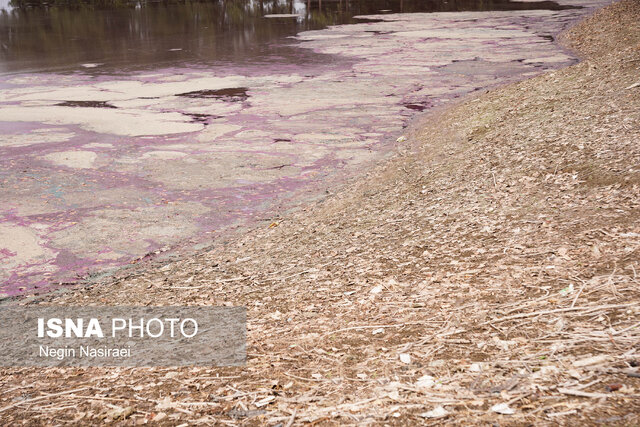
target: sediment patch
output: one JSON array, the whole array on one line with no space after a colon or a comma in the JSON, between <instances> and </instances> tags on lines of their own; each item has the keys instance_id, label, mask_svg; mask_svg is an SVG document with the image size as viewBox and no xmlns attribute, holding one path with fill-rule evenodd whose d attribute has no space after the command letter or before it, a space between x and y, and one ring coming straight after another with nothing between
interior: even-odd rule
<instances>
[{"instance_id":1,"label":"sediment patch","mask_svg":"<svg viewBox=\"0 0 640 427\"><path fill-rule=\"evenodd\" d=\"M73 107L96 108L118 108L112 105L105 101L65 101L60 103L56 104L58 106Z\"/></svg>"},{"instance_id":2,"label":"sediment patch","mask_svg":"<svg viewBox=\"0 0 640 427\"><path fill-rule=\"evenodd\" d=\"M177 96L192 98L207 98L220 99L229 102L245 102L250 96L246 93L249 89L245 87L240 87L238 88L229 88L213 90L201 90L179 94Z\"/></svg>"}]
</instances>

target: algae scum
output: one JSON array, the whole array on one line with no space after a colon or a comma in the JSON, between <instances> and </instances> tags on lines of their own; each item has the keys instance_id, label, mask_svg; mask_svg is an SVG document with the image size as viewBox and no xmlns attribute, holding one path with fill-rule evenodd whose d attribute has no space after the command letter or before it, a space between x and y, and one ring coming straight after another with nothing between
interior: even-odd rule
<instances>
[{"instance_id":1,"label":"algae scum","mask_svg":"<svg viewBox=\"0 0 640 427\"><path fill-rule=\"evenodd\" d=\"M603 2L494 3L491 10L477 10L476 3L378 2L340 2L316 3L255 3L247 2L163 4L118 8L17 8L1 14L0 91L0 282L2 295L38 293L91 272L124 265L144 256L184 242L207 242L233 224L244 224L264 217L280 203L288 206L324 191L323 184L340 172L352 172L389 151L410 119L421 112L473 91L571 64L576 60L553 42L553 36Z\"/></svg>"}]
</instances>

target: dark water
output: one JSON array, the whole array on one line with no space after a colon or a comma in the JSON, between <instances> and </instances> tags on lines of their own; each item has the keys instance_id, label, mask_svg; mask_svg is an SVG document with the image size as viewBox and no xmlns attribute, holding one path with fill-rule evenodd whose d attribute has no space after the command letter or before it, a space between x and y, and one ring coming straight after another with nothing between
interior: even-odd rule
<instances>
[{"instance_id":1,"label":"dark water","mask_svg":"<svg viewBox=\"0 0 640 427\"><path fill-rule=\"evenodd\" d=\"M35 71L69 71L84 69L92 73L106 73L123 72L182 64L235 64L286 61L289 37L300 31L353 22L355 15L398 12L468 11L540 9L560 9L564 7L550 1L536 2L525 2L462 0L354 0L272 1L228 0L155 2L81 1L76 0L40 2L26 0L0 0L0 36L0 73ZM269 14L299 14L297 18L264 18ZM87 63L101 64L91 69L80 66Z\"/></svg>"}]
</instances>

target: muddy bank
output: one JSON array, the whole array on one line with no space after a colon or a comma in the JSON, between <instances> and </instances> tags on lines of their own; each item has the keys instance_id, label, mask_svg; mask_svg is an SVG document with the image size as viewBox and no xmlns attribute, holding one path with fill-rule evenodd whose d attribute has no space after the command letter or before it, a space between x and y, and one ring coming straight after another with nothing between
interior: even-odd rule
<instances>
[{"instance_id":1,"label":"muddy bank","mask_svg":"<svg viewBox=\"0 0 640 427\"><path fill-rule=\"evenodd\" d=\"M431 421L465 424L636 424L638 420L638 378L640 219L640 88L637 69L640 65L640 3L626 0L599 12L567 33L565 41L585 55L583 63L477 96L425 120L393 158L322 202L201 255L121 276L112 281L48 298L47 304L230 304L248 307L248 364L242 369L27 369L2 371L2 406L15 405L0 414L8 423L29 420L35 424L53 420L84 424L110 419L122 424L157 419L174 425L192 420L238 424L334 423L407 425ZM76 394L31 401L27 399L84 387Z\"/></svg>"}]
</instances>

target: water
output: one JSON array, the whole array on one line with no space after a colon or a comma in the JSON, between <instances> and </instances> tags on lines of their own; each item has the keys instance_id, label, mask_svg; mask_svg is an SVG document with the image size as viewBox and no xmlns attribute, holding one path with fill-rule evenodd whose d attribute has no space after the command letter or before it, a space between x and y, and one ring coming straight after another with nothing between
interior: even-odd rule
<instances>
[{"instance_id":1,"label":"water","mask_svg":"<svg viewBox=\"0 0 640 427\"><path fill-rule=\"evenodd\" d=\"M45 71L71 71L79 69L82 63L102 64L93 72L124 73L151 67L167 67L179 64L236 64L287 61L291 53L287 46L291 43L285 38L304 30L313 30L336 24L355 23L353 16L378 13L456 11L549 9L554 10L566 8L554 2L462 1L379 0L302 2L296 1L202 1L126 3L118 7L90 6L81 2L73 8L53 1L49 7L28 7L29 2L2 0L6 9L10 4L24 6L0 13L0 72ZM263 18L270 14L298 14L297 18Z\"/></svg>"},{"instance_id":2,"label":"water","mask_svg":"<svg viewBox=\"0 0 640 427\"><path fill-rule=\"evenodd\" d=\"M415 115L476 90L520 79L574 63L576 59L553 42L553 36L603 2L568 0L553 3L419 2L327 2L319 3L264 2L153 3L139 6L18 8L2 14L0 29L0 201L0 296L41 293L84 276L182 248L186 250L212 241L235 225L268 226L274 213L321 195L339 178L360 172L397 146L396 140ZM293 11L297 17L264 18L264 14L288 14ZM417 11L455 10L425 14Z\"/></svg>"}]
</instances>

